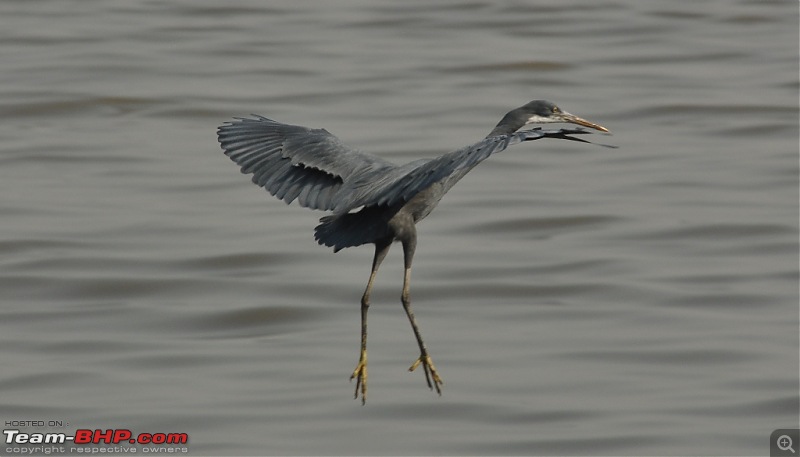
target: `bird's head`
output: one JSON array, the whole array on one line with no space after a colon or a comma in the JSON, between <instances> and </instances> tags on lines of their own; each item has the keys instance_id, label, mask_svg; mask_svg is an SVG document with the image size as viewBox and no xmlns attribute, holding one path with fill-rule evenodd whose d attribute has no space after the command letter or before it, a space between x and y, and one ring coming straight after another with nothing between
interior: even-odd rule
<instances>
[{"instance_id":1,"label":"bird's head","mask_svg":"<svg viewBox=\"0 0 800 457\"><path fill-rule=\"evenodd\" d=\"M563 110L553 103L546 100L534 100L521 107L515 109L507 113L490 134L490 136L513 133L525 125L535 123L570 123L594 129L603 132L610 132L607 128L591 122L567 112Z\"/></svg>"}]
</instances>

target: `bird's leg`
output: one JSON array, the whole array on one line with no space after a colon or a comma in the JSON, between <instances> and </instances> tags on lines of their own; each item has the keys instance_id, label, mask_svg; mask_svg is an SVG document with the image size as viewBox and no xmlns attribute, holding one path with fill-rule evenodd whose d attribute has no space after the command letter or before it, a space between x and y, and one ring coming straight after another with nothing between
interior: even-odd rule
<instances>
[{"instance_id":1,"label":"bird's leg","mask_svg":"<svg viewBox=\"0 0 800 457\"><path fill-rule=\"evenodd\" d=\"M401 299L403 306L408 317L420 349L420 357L410 366L409 371L413 371L420 365L422 365L429 388L434 389L441 396L441 385L444 383L438 374L430 356L427 350L415 319L410 300L410 285L411 265L416 245L416 235L407 240L403 241L405 268L404 281Z\"/></svg>"},{"instance_id":2,"label":"bird's leg","mask_svg":"<svg viewBox=\"0 0 800 457\"><path fill-rule=\"evenodd\" d=\"M375 253L371 272L366 289L361 300L361 343L360 358L357 366L350 378L350 380L356 379L355 393L353 398L358 398L360 387L362 399L362 405L365 404L367 395L367 351L366 347L367 341L367 313L369 306L369 299L378 268L388 252L391 245L391 240L376 242Z\"/></svg>"}]
</instances>

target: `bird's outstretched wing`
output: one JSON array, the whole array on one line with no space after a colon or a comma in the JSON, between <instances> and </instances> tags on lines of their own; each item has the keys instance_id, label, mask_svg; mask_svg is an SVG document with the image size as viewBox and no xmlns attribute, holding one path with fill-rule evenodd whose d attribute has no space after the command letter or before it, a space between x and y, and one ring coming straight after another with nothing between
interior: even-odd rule
<instances>
[{"instance_id":1,"label":"bird's outstretched wing","mask_svg":"<svg viewBox=\"0 0 800 457\"><path fill-rule=\"evenodd\" d=\"M289 204L296 199L301 206L323 210L334 209L333 203L344 183L396 168L394 164L378 157L358 152L342 143L339 139L323 129L310 129L305 127L283 124L255 114L253 118L238 118L219 127L218 140L225 154L241 167L242 173L253 173L252 182Z\"/></svg>"},{"instance_id":2,"label":"bird's outstretched wing","mask_svg":"<svg viewBox=\"0 0 800 457\"><path fill-rule=\"evenodd\" d=\"M520 131L511 134L488 137L474 144L443 155L431 160L421 160L388 170L380 176L363 176L370 179L355 179L345 182L341 190L333 200L333 212L339 215L362 206L384 205L391 206L399 202L408 201L418 193L439 182L444 184L440 192L445 192L475 166L493 154L504 150L510 146L521 142L547 138L562 139L588 143L592 142L572 136L592 133L583 129L536 129Z\"/></svg>"}]
</instances>

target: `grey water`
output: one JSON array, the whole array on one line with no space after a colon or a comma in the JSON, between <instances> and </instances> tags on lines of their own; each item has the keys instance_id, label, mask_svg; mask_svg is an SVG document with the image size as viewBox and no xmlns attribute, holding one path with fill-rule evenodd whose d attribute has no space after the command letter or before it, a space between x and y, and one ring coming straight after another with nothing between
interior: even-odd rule
<instances>
[{"instance_id":1,"label":"grey water","mask_svg":"<svg viewBox=\"0 0 800 457\"><path fill-rule=\"evenodd\" d=\"M798 427L799 330L798 283L798 3L770 0L512 2L472 1L107 1L0 2L0 420L27 433L126 428L135 433L187 433L190 455L767 455L771 430ZM370 268L371 246L334 253L315 244L312 229L323 214L280 202L255 186L222 153L215 139L218 124L253 112L287 123L325 128L352 146L399 163L437 155L480 140L508 110L540 97L614 132L588 138L619 149L553 140L518 144L475 168L420 226L412 283L412 301L431 355L445 383L441 398L428 390L421 372L406 372L418 351L399 299L402 278L402 250L395 246L380 271L369 312L369 401L362 408L348 379L358 360L360 299ZM3 445L0 455L20 455L23 446ZM47 425L17 426L30 419Z\"/></svg>"}]
</instances>

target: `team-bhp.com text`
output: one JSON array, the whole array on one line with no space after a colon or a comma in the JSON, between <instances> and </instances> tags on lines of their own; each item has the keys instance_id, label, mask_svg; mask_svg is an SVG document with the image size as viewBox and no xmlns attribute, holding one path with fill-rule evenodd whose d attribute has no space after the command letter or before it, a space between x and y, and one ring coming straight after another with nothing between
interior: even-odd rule
<instances>
[{"instance_id":1,"label":"team-bhp.com text","mask_svg":"<svg viewBox=\"0 0 800 457\"><path fill-rule=\"evenodd\" d=\"M144 453L187 453L189 448L168 446L163 445L184 445L188 443L188 433L143 433L133 434L129 429L113 429L101 430L77 429L73 436L65 433L24 433L17 429L3 430L6 445L23 445L18 447L12 446L5 449L8 454L24 454L79 453L118 453L135 453L140 451ZM63 444L69 442L78 445L116 445L112 447L70 447L68 451ZM161 445L143 447L117 446L121 444L136 445Z\"/></svg>"}]
</instances>

